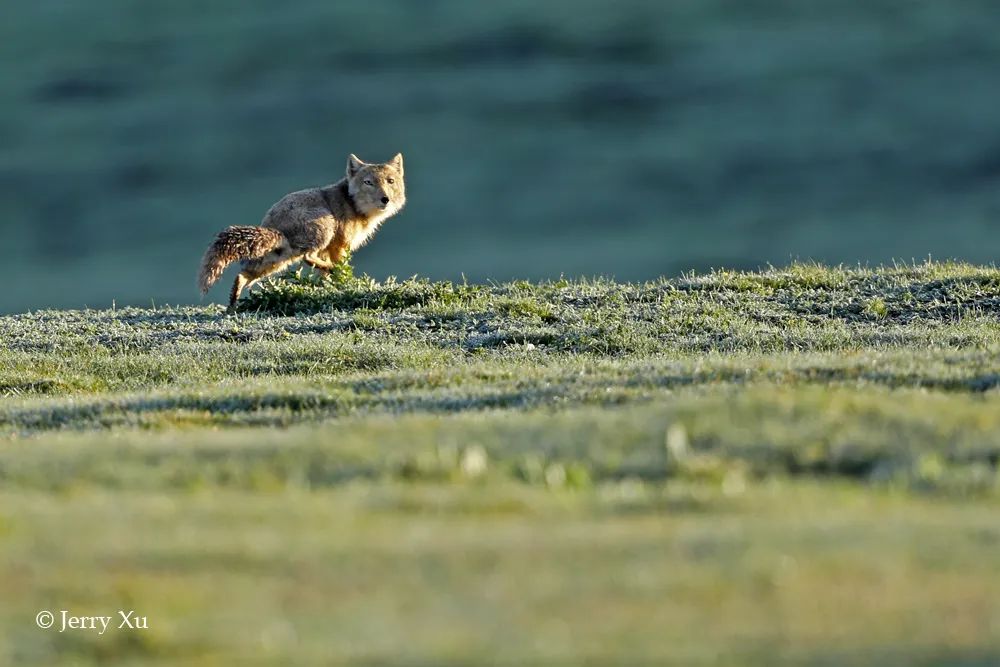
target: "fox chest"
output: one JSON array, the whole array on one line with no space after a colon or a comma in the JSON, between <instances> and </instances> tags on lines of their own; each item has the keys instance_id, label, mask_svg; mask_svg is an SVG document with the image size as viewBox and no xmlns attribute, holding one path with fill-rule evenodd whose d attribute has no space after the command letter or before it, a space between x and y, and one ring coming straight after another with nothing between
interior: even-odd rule
<instances>
[{"instance_id":1,"label":"fox chest","mask_svg":"<svg viewBox=\"0 0 1000 667\"><path fill-rule=\"evenodd\" d=\"M365 222L353 222L348 225L346 231L345 240L350 249L353 251L365 244L377 230L383 220L379 219L373 219Z\"/></svg>"}]
</instances>

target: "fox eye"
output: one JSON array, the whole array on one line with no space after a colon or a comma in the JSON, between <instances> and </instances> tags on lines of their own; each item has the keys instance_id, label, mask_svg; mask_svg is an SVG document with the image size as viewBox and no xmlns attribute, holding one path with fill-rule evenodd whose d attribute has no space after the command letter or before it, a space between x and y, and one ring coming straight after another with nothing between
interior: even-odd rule
<instances>
[{"instance_id":1,"label":"fox eye","mask_svg":"<svg viewBox=\"0 0 1000 667\"><path fill-rule=\"evenodd\" d=\"M392 178L387 178L387 183L392 184L394 183L394 179Z\"/></svg>"},{"instance_id":2,"label":"fox eye","mask_svg":"<svg viewBox=\"0 0 1000 667\"><path fill-rule=\"evenodd\" d=\"M372 186L373 184L372 180L368 179L366 179L363 181L365 185Z\"/></svg>"}]
</instances>

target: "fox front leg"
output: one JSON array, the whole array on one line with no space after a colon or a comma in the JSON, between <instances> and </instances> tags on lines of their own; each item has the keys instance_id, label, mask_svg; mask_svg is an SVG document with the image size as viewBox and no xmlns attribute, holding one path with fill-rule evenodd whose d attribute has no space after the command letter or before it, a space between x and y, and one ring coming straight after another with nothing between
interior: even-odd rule
<instances>
[{"instance_id":1,"label":"fox front leg","mask_svg":"<svg viewBox=\"0 0 1000 667\"><path fill-rule=\"evenodd\" d=\"M310 266L319 271L322 275L326 275L347 257L348 247L343 238L336 236L329 245L321 249L311 251L305 256L304 261Z\"/></svg>"},{"instance_id":2,"label":"fox front leg","mask_svg":"<svg viewBox=\"0 0 1000 667\"><path fill-rule=\"evenodd\" d=\"M304 262L311 267L319 272L322 276L326 276L335 267L335 263L324 257L321 255L326 251L315 251L306 254L303 259Z\"/></svg>"}]
</instances>

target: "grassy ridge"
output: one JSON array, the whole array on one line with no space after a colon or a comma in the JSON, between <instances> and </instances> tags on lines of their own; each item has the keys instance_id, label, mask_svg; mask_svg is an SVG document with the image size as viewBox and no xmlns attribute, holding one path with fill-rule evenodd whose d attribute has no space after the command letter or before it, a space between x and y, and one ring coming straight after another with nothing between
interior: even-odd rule
<instances>
[{"instance_id":1,"label":"grassy ridge","mask_svg":"<svg viewBox=\"0 0 1000 667\"><path fill-rule=\"evenodd\" d=\"M289 275L251 294L234 317L217 307L43 312L0 318L0 597L14 602L0 607L0 662L15 664L330 664L480 664L486 655L503 664L995 664L1000 657L996 512L1000 494L1000 327L1000 271L967 265L930 263L869 270L800 265L757 273L719 272L640 284L588 281L481 285ZM32 625L34 613L47 607L105 614L125 605L149 616L154 628L142 635L43 632Z\"/></svg>"}]
</instances>

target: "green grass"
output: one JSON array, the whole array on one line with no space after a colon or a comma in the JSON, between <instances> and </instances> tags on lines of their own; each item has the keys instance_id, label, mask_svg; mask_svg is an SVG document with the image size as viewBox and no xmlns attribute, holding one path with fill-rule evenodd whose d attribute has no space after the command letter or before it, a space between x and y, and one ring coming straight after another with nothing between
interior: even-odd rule
<instances>
[{"instance_id":1,"label":"green grass","mask_svg":"<svg viewBox=\"0 0 1000 667\"><path fill-rule=\"evenodd\" d=\"M291 274L249 294L233 317L219 307L50 311L0 317L0 664L427 664L994 665L1000 658L1000 531L995 517L1000 505L1000 270L969 265L926 263L873 269L798 264L757 273L721 272L634 284L601 280L479 285ZM110 614L123 607L149 617L148 632L45 632L33 626L41 609Z\"/></svg>"}]
</instances>

